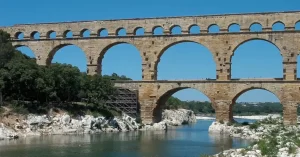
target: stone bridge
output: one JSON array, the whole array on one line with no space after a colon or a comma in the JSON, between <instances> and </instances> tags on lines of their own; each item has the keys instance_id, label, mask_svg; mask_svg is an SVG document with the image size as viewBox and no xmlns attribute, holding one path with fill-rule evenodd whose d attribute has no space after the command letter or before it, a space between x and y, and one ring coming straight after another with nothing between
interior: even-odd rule
<instances>
[{"instance_id":1,"label":"stone bridge","mask_svg":"<svg viewBox=\"0 0 300 157\"><path fill-rule=\"evenodd\" d=\"M139 99L141 106L142 119L147 123L159 120L159 110L162 105L170 95L179 90L186 88L195 88L201 91L210 98L216 111L218 120L228 121L232 120L232 113L231 109L238 95L248 90L257 88L267 90L275 94L280 100L284 107L284 120L286 124L296 124L296 106L300 100L298 95L300 87L299 81L297 81L297 57L300 52L300 31L295 30L295 25L300 21L300 12L277 12L271 13L232 14L199 16L129 19L94 21L83 21L52 23L28 24L22 24L0 28L10 34L12 38L12 42L15 47L23 46L27 46L34 52L38 64L43 65L49 65L56 52L63 47L69 45L75 45L79 47L84 51L87 61L87 73L91 75L96 74L101 74L102 68L102 60L107 50L116 45L122 43L128 43L133 45L139 50L142 61L142 81L138 82L134 81L128 82L117 83L116 86L133 87L139 90ZM163 53L172 45L187 41L198 43L203 45L209 49L213 56L216 64L216 80L180 81L157 81L157 66ZM266 41L276 46L282 55L283 75L281 79L257 80L231 80L231 59L236 49L242 44L248 41L258 39ZM279 23L284 24L284 30L280 31L275 31L272 29L273 25ZM232 25L239 25L240 32L229 32ZM261 31L255 32L251 31L251 27L257 24L261 26ZM196 26L200 29L200 33L196 34L191 34L191 28ZM214 26L219 27L219 32L213 33L209 30ZM178 34L172 33L175 27L180 28L182 33ZM157 28L162 28L163 34L157 35L154 33ZM126 30L126 36L120 36L120 30ZM142 35L136 32L143 31ZM107 31L107 36L102 32ZM72 37L68 36L72 31Z\"/></svg>"}]
</instances>

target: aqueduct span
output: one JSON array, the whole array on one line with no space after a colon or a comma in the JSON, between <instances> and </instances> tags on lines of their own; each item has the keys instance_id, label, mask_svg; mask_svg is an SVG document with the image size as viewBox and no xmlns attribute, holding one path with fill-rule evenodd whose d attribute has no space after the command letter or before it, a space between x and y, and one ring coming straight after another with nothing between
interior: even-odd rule
<instances>
[{"instance_id":1,"label":"aqueduct span","mask_svg":"<svg viewBox=\"0 0 300 157\"><path fill-rule=\"evenodd\" d=\"M144 123L149 123L160 120L160 108L168 98L177 91L187 88L194 88L199 90L209 97L216 112L217 120L230 121L233 119L232 110L232 106L239 95L251 89L264 89L270 91L278 97L283 106L284 124L295 124L297 121L297 106L300 101L300 81L298 81L296 76L297 70L297 57L300 51L300 31L295 30L295 24L300 21L300 12L279 12L273 13L230 14L220 15L174 17L114 20L98 21L84 21L55 23L23 24L0 28L11 34L13 46L26 46L34 51L38 64L43 65L49 65L55 53L61 48L67 45L76 45L84 51L87 58L87 72L92 75L97 73L101 73L101 63L104 55L109 48L120 43L128 43L137 47L140 53L142 60L142 81L122 81L116 82L116 86L139 90L139 102L141 106L141 116ZM161 81L157 80L157 66L164 51L169 47L175 44L187 41L200 43L209 49L213 56L217 67L216 71L217 75L215 80L179 81ZM283 79L237 80L231 80L231 58L234 54L235 49L245 42L255 39L259 39L264 40L276 46L280 51L283 61ZM276 23L283 23L285 27L283 31L273 31L272 26ZM251 32L250 29L253 24L260 24L263 29L259 32ZM229 32L229 28L234 24L238 24L240 28L240 32ZM194 26L199 26L201 30L199 34L191 34L190 29ZM172 34L172 29L176 26L181 28L181 34L176 35ZM153 31L159 27L163 29L163 35L153 35ZM219 26L219 33L212 33L209 31L211 26ZM118 36L120 29L125 29L127 32L126 36ZM137 30L143 29L144 35L137 35ZM108 36L102 37L102 31L108 31ZM67 37L67 33L72 32L74 36L71 38ZM89 32L89 37L84 37L85 32ZM22 33L25 38L20 38Z\"/></svg>"}]
</instances>

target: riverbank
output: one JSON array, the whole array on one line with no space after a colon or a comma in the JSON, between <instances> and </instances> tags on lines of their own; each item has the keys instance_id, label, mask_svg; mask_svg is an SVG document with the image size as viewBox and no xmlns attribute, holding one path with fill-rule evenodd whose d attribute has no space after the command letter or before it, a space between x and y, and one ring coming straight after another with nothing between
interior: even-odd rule
<instances>
[{"instance_id":1,"label":"riverbank","mask_svg":"<svg viewBox=\"0 0 300 157\"><path fill-rule=\"evenodd\" d=\"M31 114L27 115L22 115L14 113L10 113L0 118L1 121L0 126L0 139L11 139L21 137L33 136L50 135L77 134L94 134L104 132L121 132L143 130L165 130L169 126L177 126L196 122L196 118L193 111L182 109L177 110L164 110L162 114L162 122L146 125L139 123L136 118L133 118L125 114L119 117L110 118L106 118L102 116L95 117L90 115L72 117L66 113L56 113L52 115L35 115Z\"/></svg>"},{"instance_id":2,"label":"riverbank","mask_svg":"<svg viewBox=\"0 0 300 157\"><path fill-rule=\"evenodd\" d=\"M232 116L235 118L242 119L257 120L261 120L269 117L273 118L277 118L281 116L282 115L276 114L271 114L267 115L260 115L244 116ZM196 119L199 120L215 120L215 117L207 116L196 116Z\"/></svg>"},{"instance_id":3,"label":"riverbank","mask_svg":"<svg viewBox=\"0 0 300 157\"><path fill-rule=\"evenodd\" d=\"M227 150L213 156L217 157L226 156L230 157L233 156L237 157L258 156L256 157L265 156L292 157L300 155L300 126L284 126L283 121L281 117L275 118L268 117L268 118L258 121L252 124L243 123L243 124L224 123L214 122L212 124L209 128L209 132L212 134L228 134L232 137L236 137L244 139L251 139L256 141L252 145L246 148L234 149Z\"/></svg>"}]
</instances>

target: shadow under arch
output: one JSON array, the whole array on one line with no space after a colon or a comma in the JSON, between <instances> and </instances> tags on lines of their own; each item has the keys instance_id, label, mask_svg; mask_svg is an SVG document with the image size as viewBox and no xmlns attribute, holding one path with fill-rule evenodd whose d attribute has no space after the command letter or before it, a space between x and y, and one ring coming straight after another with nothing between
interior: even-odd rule
<instances>
[{"instance_id":1,"label":"shadow under arch","mask_svg":"<svg viewBox=\"0 0 300 157\"><path fill-rule=\"evenodd\" d=\"M98 67L97 65L97 70L98 74L102 74L101 71L102 73L102 69L103 59L106 53L112 48L119 45L124 44L129 45L133 47L138 51L140 56L141 61L142 63L143 59L141 52L138 48L138 47L133 44L134 43L126 42L113 42L115 43L111 43L108 45L103 49L101 51L98 57L97 61Z\"/></svg>"},{"instance_id":2,"label":"shadow under arch","mask_svg":"<svg viewBox=\"0 0 300 157\"><path fill-rule=\"evenodd\" d=\"M165 46L164 47L158 54L157 56L157 60L154 65L155 75L157 80L158 72L158 65L163 54L170 48L179 44L186 43L191 43L198 44L198 45L203 47L209 51L211 55L215 65L216 65L216 61L214 59L214 55L210 49L205 45L204 45L201 43L196 41L190 40L183 40L179 41L173 42Z\"/></svg>"},{"instance_id":3,"label":"shadow under arch","mask_svg":"<svg viewBox=\"0 0 300 157\"><path fill-rule=\"evenodd\" d=\"M53 59L53 58L57 52L65 47L70 46L74 46L79 49L83 52L85 57L86 62L87 64L88 60L86 52L83 51L83 49L76 45L68 43L64 43L66 44L61 44L56 46L50 51L46 60L46 64L47 66L51 65L51 63Z\"/></svg>"},{"instance_id":4,"label":"shadow under arch","mask_svg":"<svg viewBox=\"0 0 300 157\"><path fill-rule=\"evenodd\" d=\"M199 92L204 95L208 98L211 103L212 101L212 99L206 94L200 90L196 88L188 87L176 87L178 88L174 88L169 90L164 93L165 94L160 95L159 99L156 101L156 105L152 112L153 118L153 122L156 123L161 121L162 119L162 110L165 104L170 97L177 92L181 91L185 89L193 89ZM214 108L213 105L212 108Z\"/></svg>"}]
</instances>

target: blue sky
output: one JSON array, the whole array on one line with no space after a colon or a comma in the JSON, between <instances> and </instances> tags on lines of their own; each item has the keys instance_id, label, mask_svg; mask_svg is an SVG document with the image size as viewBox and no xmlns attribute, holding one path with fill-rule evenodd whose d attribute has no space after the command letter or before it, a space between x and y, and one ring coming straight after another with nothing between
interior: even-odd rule
<instances>
[{"instance_id":1,"label":"blue sky","mask_svg":"<svg viewBox=\"0 0 300 157\"><path fill-rule=\"evenodd\" d=\"M68 21L134 18L197 15L236 13L285 11L300 10L300 2L297 0L255 0L242 2L241 0L217 0L211 1L189 0L182 1L176 0L151 0L147 1L137 0L108 0L110 1L88 0L83 1L75 0L53 0L49 1L33 0L4 0L0 8L0 26L9 26L14 24L27 23L54 22ZM200 44L190 43L181 43L169 48L162 57L158 67L158 79L167 79L171 80L180 79L216 78L215 73L216 66L208 49ZM271 44L264 41L250 41L240 46L236 51L232 61L232 78L282 78L282 60L279 50ZM103 74L110 74L114 72L120 74L133 78L135 80L141 80L141 59L137 50L134 46L126 44L122 44L113 47L108 50L103 61ZM77 46L70 46L60 49L56 54L52 62L68 63L78 67L82 71L86 71L86 60L83 52ZM279 101L274 95L268 92L260 90L252 90L242 95L237 101ZM175 96L183 100L209 100L201 92L190 89L186 89L175 94ZM23 47L19 49L30 56L33 56L32 52ZM276 26L277 30L282 26ZM68 57L71 53L73 57Z\"/></svg>"}]
</instances>

